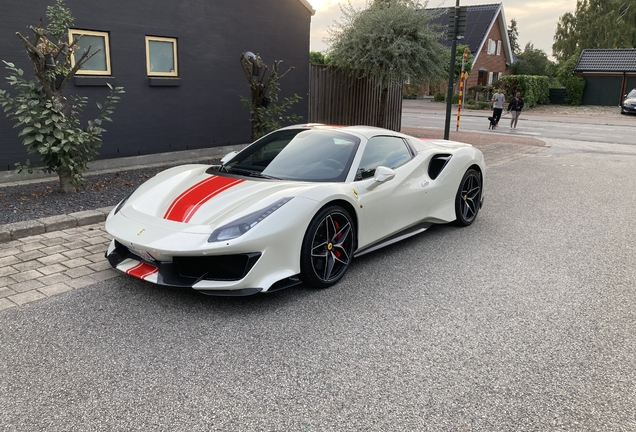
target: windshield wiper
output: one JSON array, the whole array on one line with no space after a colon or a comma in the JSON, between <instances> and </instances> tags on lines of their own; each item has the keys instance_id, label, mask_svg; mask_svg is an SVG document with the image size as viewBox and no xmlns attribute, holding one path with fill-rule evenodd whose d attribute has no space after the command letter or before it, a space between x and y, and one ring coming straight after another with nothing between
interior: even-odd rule
<instances>
[{"instance_id":1,"label":"windshield wiper","mask_svg":"<svg viewBox=\"0 0 636 432\"><path fill-rule=\"evenodd\" d=\"M270 179L281 180L280 178L268 175L258 172L254 171L249 174L250 177L255 177L259 178Z\"/></svg>"},{"instance_id":2,"label":"windshield wiper","mask_svg":"<svg viewBox=\"0 0 636 432\"><path fill-rule=\"evenodd\" d=\"M275 177L264 174L258 171L257 171L241 168L232 167L228 168L224 166L222 167L225 167L225 172L230 173L236 173L249 176L250 177L262 178L267 179L273 179L280 180L280 178Z\"/></svg>"}]
</instances>

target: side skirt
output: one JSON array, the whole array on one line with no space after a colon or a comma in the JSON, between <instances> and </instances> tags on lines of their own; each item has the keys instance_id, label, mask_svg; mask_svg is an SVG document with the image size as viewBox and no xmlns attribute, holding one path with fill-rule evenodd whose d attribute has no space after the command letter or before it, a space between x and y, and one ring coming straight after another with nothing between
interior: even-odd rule
<instances>
[{"instance_id":1,"label":"side skirt","mask_svg":"<svg viewBox=\"0 0 636 432\"><path fill-rule=\"evenodd\" d=\"M354 253L354 257L358 257L377 250L386 246L393 244L410 237L421 233L427 230L433 223L420 223L390 236L364 248L359 250Z\"/></svg>"}]
</instances>

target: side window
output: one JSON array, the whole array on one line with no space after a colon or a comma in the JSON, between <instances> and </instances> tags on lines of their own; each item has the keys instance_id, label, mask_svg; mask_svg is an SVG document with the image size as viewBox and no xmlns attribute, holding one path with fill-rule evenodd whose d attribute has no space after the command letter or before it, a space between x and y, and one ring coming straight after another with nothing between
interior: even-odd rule
<instances>
[{"instance_id":1,"label":"side window","mask_svg":"<svg viewBox=\"0 0 636 432\"><path fill-rule=\"evenodd\" d=\"M71 57L71 63L74 68L76 62L80 59L89 46L91 47L90 53L92 56L77 72L78 75L111 75L109 36L108 32L103 32L74 29L69 29L69 38L72 43L77 37L81 36L76 45L79 48L75 49Z\"/></svg>"},{"instance_id":2,"label":"side window","mask_svg":"<svg viewBox=\"0 0 636 432\"><path fill-rule=\"evenodd\" d=\"M393 169L409 161L412 157L411 153L403 139L396 137L378 136L370 139L367 143L360 163L356 180L373 177L375 170L378 166L385 166Z\"/></svg>"},{"instance_id":3,"label":"side window","mask_svg":"<svg viewBox=\"0 0 636 432\"><path fill-rule=\"evenodd\" d=\"M174 77L178 76L177 45L177 38L172 38L162 37L146 36L146 54L147 76L170 76Z\"/></svg>"},{"instance_id":4,"label":"side window","mask_svg":"<svg viewBox=\"0 0 636 432\"><path fill-rule=\"evenodd\" d=\"M497 48L496 55L499 56L501 52L501 46L502 42L500 41L501 40L497 41Z\"/></svg>"}]
</instances>

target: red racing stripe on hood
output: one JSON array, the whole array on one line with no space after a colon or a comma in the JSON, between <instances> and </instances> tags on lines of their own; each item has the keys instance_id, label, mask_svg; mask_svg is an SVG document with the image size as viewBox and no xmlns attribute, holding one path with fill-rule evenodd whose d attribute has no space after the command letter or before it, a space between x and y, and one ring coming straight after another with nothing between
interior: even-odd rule
<instances>
[{"instance_id":1,"label":"red racing stripe on hood","mask_svg":"<svg viewBox=\"0 0 636 432\"><path fill-rule=\"evenodd\" d=\"M215 196L237 184L245 180L216 176L212 176L192 186L178 196L169 207L163 218L169 220L180 222L187 223L201 206Z\"/></svg>"},{"instance_id":2,"label":"red racing stripe on hood","mask_svg":"<svg viewBox=\"0 0 636 432\"><path fill-rule=\"evenodd\" d=\"M157 272L158 272L158 268L149 264L145 263L139 263L139 264L127 270L126 273L132 276L136 277L140 279L144 279L149 276Z\"/></svg>"}]
</instances>

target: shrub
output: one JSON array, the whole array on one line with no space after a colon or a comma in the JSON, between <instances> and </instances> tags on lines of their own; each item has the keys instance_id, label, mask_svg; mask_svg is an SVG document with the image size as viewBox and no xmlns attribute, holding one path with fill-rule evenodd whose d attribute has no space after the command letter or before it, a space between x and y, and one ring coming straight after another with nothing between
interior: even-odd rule
<instances>
[{"instance_id":1,"label":"shrub","mask_svg":"<svg viewBox=\"0 0 636 432\"><path fill-rule=\"evenodd\" d=\"M506 95L506 100L512 99L516 92L520 92L526 106L531 107L537 104L549 104L549 93L550 81L548 77L544 76L514 75L503 76L500 80L501 87Z\"/></svg>"},{"instance_id":2,"label":"shrub","mask_svg":"<svg viewBox=\"0 0 636 432\"><path fill-rule=\"evenodd\" d=\"M434 94L434 101L438 102L442 102L445 101L445 94L442 92L438 92Z\"/></svg>"},{"instance_id":3,"label":"shrub","mask_svg":"<svg viewBox=\"0 0 636 432\"><path fill-rule=\"evenodd\" d=\"M580 105L582 101L584 88L586 83L584 78L580 76L575 75L571 75L567 80L565 86L567 95L566 98L566 103L573 105Z\"/></svg>"}]
</instances>

